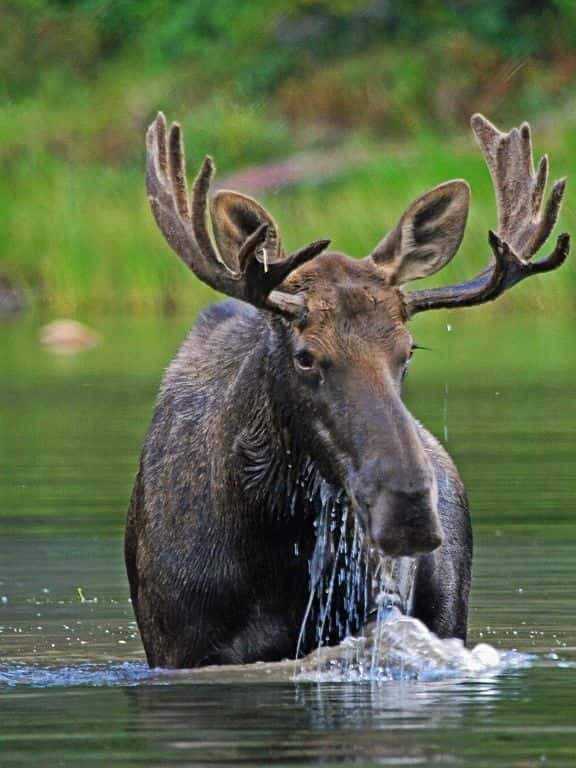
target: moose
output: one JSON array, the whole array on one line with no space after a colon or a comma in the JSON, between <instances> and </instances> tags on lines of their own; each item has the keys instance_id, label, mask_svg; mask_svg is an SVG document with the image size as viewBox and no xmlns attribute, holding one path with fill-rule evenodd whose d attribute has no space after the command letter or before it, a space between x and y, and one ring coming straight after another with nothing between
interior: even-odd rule
<instances>
[{"instance_id":1,"label":"moose","mask_svg":"<svg viewBox=\"0 0 576 768\"><path fill-rule=\"evenodd\" d=\"M357 259L327 249L330 240L318 240L287 254L274 219L259 203L244 194L222 190L208 200L214 165L206 156L188 195L181 127L159 114L147 131L147 192L153 215L168 244L200 280L230 298L203 311L164 375L152 422L144 446L128 512L125 551L132 603L149 665L180 668L295 658L359 632L375 607L374 575L382 558L412 558L415 572L408 611L439 636L466 639L472 555L472 534L466 491L453 462L441 444L414 419L402 402L402 385L415 345L406 323L418 313L434 309L468 307L492 301L525 278L558 268L569 254L569 235L560 235L550 256L533 260L556 224L566 183L558 180L543 204L549 164L545 155L534 169L529 124L504 134L478 113L471 118L472 129L489 168L497 198L498 225L488 236L491 257L487 267L472 279L449 286L406 291L405 284L438 272L455 256L463 237L469 206L470 188L463 179L444 182L417 198L367 258ZM317 605L310 597L345 549L354 554L365 579L360 589L351 590L344 579L331 579L330 602L317 589ZM322 613L320 636L315 621L302 621L312 613Z\"/></svg>"}]
</instances>

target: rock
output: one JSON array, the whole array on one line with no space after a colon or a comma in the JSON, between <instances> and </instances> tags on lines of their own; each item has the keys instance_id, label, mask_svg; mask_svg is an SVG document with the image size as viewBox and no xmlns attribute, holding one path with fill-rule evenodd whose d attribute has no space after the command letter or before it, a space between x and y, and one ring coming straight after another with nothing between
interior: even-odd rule
<instances>
[{"instance_id":1,"label":"rock","mask_svg":"<svg viewBox=\"0 0 576 768\"><path fill-rule=\"evenodd\" d=\"M71 355L96 346L100 343L100 336L87 326L77 321L66 319L60 319L47 324L40 329L39 338L42 345L52 353L62 355Z\"/></svg>"}]
</instances>

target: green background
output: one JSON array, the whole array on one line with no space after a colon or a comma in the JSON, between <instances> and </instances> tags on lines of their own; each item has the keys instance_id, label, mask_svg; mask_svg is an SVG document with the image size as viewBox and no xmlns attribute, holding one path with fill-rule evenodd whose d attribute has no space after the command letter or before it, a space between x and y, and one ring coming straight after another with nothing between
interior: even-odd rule
<instances>
[{"instance_id":1,"label":"green background","mask_svg":"<svg viewBox=\"0 0 576 768\"><path fill-rule=\"evenodd\" d=\"M0 276L24 291L29 302L47 315L83 316L88 312L191 312L211 299L210 291L184 274L184 269L167 249L152 220L144 194L144 130L159 108L184 125L191 174L207 151L217 160L220 181L250 192L253 184L229 176L240 169L283 161L273 185L257 193L280 223L285 244L294 248L313 238L330 237L335 247L358 257L367 255L415 195L448 178L464 177L472 184L473 202L465 245L440 282L467 277L489 258L485 234L495 223L494 199L488 175L467 126L471 113L481 111L504 129L531 120L537 153L550 152L552 178L570 175L576 161L574 78L576 74L576 4L570 0L547 2L508 0L397 3L386 0L301 0L181 2L160 0L4 0L0 14ZM576 269L568 263L560 272L512 292L513 307L563 312L575 305ZM576 216L570 186L560 226L570 231ZM290 171L298 162L306 168L297 184L287 184Z\"/></svg>"}]
</instances>

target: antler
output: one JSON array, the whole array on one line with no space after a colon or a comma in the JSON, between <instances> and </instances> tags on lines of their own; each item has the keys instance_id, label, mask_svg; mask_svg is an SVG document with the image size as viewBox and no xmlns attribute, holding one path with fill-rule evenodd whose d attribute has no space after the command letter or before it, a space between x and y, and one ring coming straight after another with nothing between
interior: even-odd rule
<instances>
[{"instance_id":1,"label":"antler","mask_svg":"<svg viewBox=\"0 0 576 768\"><path fill-rule=\"evenodd\" d=\"M156 221L168 243L199 279L218 291L260 307L291 316L301 311L303 301L300 296L289 294L277 289L289 273L324 250L331 241L325 240L316 241L288 256L280 250L278 235L271 220L265 221L249 234L237 254L219 254L213 244L208 229L207 203L210 183L214 173L214 166L210 157L205 158L194 182L191 201L188 195L182 134L179 124L173 123L167 136L166 118L159 112L146 135L147 155L147 189L149 201ZM228 266L229 262L236 262L237 270ZM273 254L273 258L267 260L267 254Z\"/></svg>"},{"instance_id":2,"label":"antler","mask_svg":"<svg viewBox=\"0 0 576 768\"><path fill-rule=\"evenodd\" d=\"M430 309L470 306L493 300L526 277L556 269L563 263L569 252L569 234L559 235L554 251L544 259L530 261L547 239L556 223L565 189L566 179L555 182L546 207L541 209L548 172L548 161L546 155L541 159L535 172L533 164L530 128L527 122L505 134L501 132L479 113L472 117L471 125L491 173L498 205L498 234L489 231L489 242L494 257L489 267L470 280L452 286L414 291L406 294L406 307L409 315Z\"/></svg>"}]
</instances>

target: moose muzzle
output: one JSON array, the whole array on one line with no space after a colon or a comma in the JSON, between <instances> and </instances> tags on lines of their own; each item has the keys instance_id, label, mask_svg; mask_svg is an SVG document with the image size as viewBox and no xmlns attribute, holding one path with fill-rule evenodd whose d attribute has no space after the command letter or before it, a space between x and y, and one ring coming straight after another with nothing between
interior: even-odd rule
<instances>
[{"instance_id":1,"label":"moose muzzle","mask_svg":"<svg viewBox=\"0 0 576 768\"><path fill-rule=\"evenodd\" d=\"M419 555L431 552L443 543L443 531L437 508L438 491L433 471L425 456L419 456L419 461L411 463L409 472L403 472L400 468L380 459L366 462L355 478L353 495L357 511L372 542L383 554L394 557Z\"/></svg>"},{"instance_id":2,"label":"moose muzzle","mask_svg":"<svg viewBox=\"0 0 576 768\"><path fill-rule=\"evenodd\" d=\"M367 511L367 527L372 542L386 555L394 557L419 555L431 552L441 545L443 540L443 532L436 506L436 493L435 487L414 491L392 491L384 488L373 500Z\"/></svg>"},{"instance_id":3,"label":"moose muzzle","mask_svg":"<svg viewBox=\"0 0 576 768\"><path fill-rule=\"evenodd\" d=\"M402 402L390 379L380 375L375 371L371 379L380 383L378 389L364 380L354 379L354 391L350 399L355 405L350 421L353 438L347 485L355 508L373 545L386 555L394 557L419 555L431 552L443 543L443 531L438 512L438 490L435 472L418 431L416 423Z\"/></svg>"}]
</instances>

